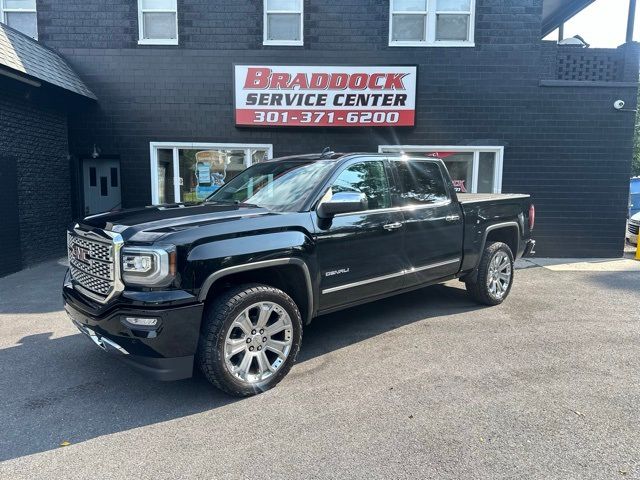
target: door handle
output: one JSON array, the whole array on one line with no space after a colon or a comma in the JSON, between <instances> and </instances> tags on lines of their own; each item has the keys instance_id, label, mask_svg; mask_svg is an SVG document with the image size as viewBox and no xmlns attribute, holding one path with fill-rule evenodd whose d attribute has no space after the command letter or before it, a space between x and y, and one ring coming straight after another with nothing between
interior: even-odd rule
<instances>
[{"instance_id":1,"label":"door handle","mask_svg":"<svg viewBox=\"0 0 640 480\"><path fill-rule=\"evenodd\" d=\"M447 215L445 218L446 221L448 222L452 222L456 221L460 219L460 216L458 215Z\"/></svg>"},{"instance_id":2,"label":"door handle","mask_svg":"<svg viewBox=\"0 0 640 480\"><path fill-rule=\"evenodd\" d=\"M402 223L398 222L394 222L396 223L387 224L383 226L384 229L388 231L392 231L398 229L402 227Z\"/></svg>"}]
</instances>

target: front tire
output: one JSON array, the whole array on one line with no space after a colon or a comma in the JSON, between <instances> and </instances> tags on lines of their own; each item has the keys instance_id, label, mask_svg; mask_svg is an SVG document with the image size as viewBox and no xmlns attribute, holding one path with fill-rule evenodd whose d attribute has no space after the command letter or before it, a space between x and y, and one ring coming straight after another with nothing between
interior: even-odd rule
<instances>
[{"instance_id":1,"label":"front tire","mask_svg":"<svg viewBox=\"0 0 640 480\"><path fill-rule=\"evenodd\" d=\"M465 281L467 291L471 298L479 303L492 306L500 304L506 299L510 292L513 282L514 262L513 253L507 244L500 242L494 242L486 245L481 258L478 268L477 277L473 280L469 280Z\"/></svg>"},{"instance_id":2,"label":"front tire","mask_svg":"<svg viewBox=\"0 0 640 480\"><path fill-rule=\"evenodd\" d=\"M302 322L299 310L294 301L283 291L266 285L252 284L238 286L227 291L210 303L205 310L197 354L197 362L204 375L212 384L230 395L244 397L254 395L270 389L280 382L292 367L300 347L302 336Z\"/></svg>"}]
</instances>

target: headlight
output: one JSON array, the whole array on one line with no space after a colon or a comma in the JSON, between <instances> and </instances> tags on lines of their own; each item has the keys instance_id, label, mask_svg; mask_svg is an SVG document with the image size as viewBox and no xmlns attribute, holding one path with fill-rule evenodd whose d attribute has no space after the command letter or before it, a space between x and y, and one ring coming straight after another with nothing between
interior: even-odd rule
<instances>
[{"instance_id":1,"label":"headlight","mask_svg":"<svg viewBox=\"0 0 640 480\"><path fill-rule=\"evenodd\" d=\"M171 283L175 277L176 263L176 253L174 248L128 247L130 248L123 248L121 255L121 263L122 279L126 285L147 286L165 286Z\"/></svg>"}]
</instances>

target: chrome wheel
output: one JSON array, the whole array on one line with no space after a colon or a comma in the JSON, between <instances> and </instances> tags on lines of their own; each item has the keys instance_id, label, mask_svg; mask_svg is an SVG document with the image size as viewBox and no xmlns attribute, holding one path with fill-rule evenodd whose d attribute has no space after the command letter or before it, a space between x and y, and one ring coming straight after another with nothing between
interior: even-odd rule
<instances>
[{"instance_id":1,"label":"chrome wheel","mask_svg":"<svg viewBox=\"0 0 640 480\"><path fill-rule=\"evenodd\" d=\"M498 300L502 299L508 290L510 285L512 274L512 266L508 254L503 251L498 251L494 256L489 264L489 269L487 277L487 285L489 293L492 297Z\"/></svg>"},{"instance_id":2,"label":"chrome wheel","mask_svg":"<svg viewBox=\"0 0 640 480\"><path fill-rule=\"evenodd\" d=\"M225 364L229 372L236 378L244 382L252 384L263 381L275 374L285 362L291 350L293 339L291 318L285 309L274 302L266 301L253 304L242 311L234 320L227 333L224 349Z\"/></svg>"}]
</instances>

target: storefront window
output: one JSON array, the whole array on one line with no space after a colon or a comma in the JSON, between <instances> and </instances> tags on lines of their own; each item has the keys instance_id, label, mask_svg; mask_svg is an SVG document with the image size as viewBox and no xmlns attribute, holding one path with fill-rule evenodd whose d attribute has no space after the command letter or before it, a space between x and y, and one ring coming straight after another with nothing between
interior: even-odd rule
<instances>
[{"instance_id":1,"label":"storefront window","mask_svg":"<svg viewBox=\"0 0 640 480\"><path fill-rule=\"evenodd\" d=\"M456 191L460 193L501 193L501 187L503 147L460 147L446 146L442 147L416 146L395 146L388 145L378 147L381 153L402 153L412 156L438 158L442 159L451 177Z\"/></svg>"},{"instance_id":2,"label":"storefront window","mask_svg":"<svg viewBox=\"0 0 640 480\"><path fill-rule=\"evenodd\" d=\"M202 201L253 163L258 163L271 157L272 146L193 144L177 144L173 146L162 144L152 144L152 172L155 165L156 177L152 176L152 203L157 204L180 202L195 202Z\"/></svg>"}]
</instances>

